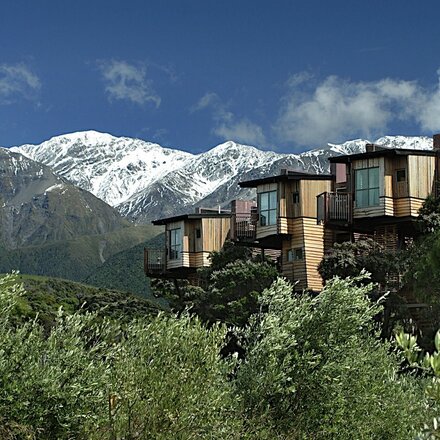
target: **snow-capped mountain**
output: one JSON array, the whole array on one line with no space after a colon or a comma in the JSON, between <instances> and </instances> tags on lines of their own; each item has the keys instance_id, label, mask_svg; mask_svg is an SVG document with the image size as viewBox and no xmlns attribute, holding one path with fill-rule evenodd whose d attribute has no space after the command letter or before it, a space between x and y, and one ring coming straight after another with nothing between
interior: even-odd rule
<instances>
[{"instance_id":1,"label":"snow-capped mountain","mask_svg":"<svg viewBox=\"0 0 440 440\"><path fill-rule=\"evenodd\" d=\"M164 148L157 144L126 137L118 137L94 131L86 131L55 137L39 145L25 145L11 149L52 167L55 172L114 206L124 215L141 223L157 218L189 211L195 206L210 206L225 205L234 198L252 196L249 190L239 188L238 182L273 174L278 174L281 168L286 168L321 174L329 171L327 157L362 152L369 141L360 139L338 144L329 144L325 148L312 150L299 154L281 154L229 141L215 147L207 152L195 155L182 151ZM407 148L432 149L432 138L423 137L386 136L373 142L391 148Z\"/></svg>"},{"instance_id":2,"label":"snow-capped mountain","mask_svg":"<svg viewBox=\"0 0 440 440\"><path fill-rule=\"evenodd\" d=\"M34 161L18 153L0 147L0 247L14 249L23 246L40 245L59 240L67 240L84 234L100 234L123 228L129 224L116 210L92 194L72 184L64 178L55 174L49 167Z\"/></svg>"},{"instance_id":3,"label":"snow-capped mountain","mask_svg":"<svg viewBox=\"0 0 440 440\"><path fill-rule=\"evenodd\" d=\"M34 160L49 166L58 174L66 178L80 187L89 191L112 206L120 205L132 195L173 171L182 167L193 155L181 151L164 148L156 144L126 137L115 137L109 134L92 131L85 131L55 137L38 145L26 145L11 148L11 151L16 151Z\"/></svg>"}]
</instances>

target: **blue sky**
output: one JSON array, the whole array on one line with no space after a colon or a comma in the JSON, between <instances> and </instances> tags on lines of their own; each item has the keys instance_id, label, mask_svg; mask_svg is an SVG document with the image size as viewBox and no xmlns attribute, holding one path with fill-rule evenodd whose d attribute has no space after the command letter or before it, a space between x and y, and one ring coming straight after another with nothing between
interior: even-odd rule
<instances>
[{"instance_id":1,"label":"blue sky","mask_svg":"<svg viewBox=\"0 0 440 440\"><path fill-rule=\"evenodd\" d=\"M193 152L203 151L227 139L284 152L299 152L313 147L360 137L372 139L386 134L429 135L440 130L440 97L439 80L440 58L440 2L432 0L417 2L408 0L332 1L167 0L154 1L78 0L1 0L0 5L0 145L7 146L40 142L58 134L88 129L141 138Z\"/></svg>"}]
</instances>

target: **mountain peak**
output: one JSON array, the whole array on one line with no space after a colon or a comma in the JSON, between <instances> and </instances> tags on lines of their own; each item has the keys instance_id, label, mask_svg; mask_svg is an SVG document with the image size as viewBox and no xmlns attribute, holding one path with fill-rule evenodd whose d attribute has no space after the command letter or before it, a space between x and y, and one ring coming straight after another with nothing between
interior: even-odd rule
<instances>
[{"instance_id":1,"label":"mountain peak","mask_svg":"<svg viewBox=\"0 0 440 440\"><path fill-rule=\"evenodd\" d=\"M242 181L279 173L281 168L286 168L314 173L325 173L329 171L328 157L365 151L365 145L370 141L362 139L350 140L340 144L330 144L326 147L297 154L281 154L228 140L205 152L195 155L187 152L165 148L158 144L127 137L116 137L106 133L90 130L55 137L39 145L26 145L11 149L51 167L60 175L119 209L121 213L139 222L143 222L166 215L181 213L192 209L195 205L214 206L227 204L231 199L239 197L254 197L248 190L245 194L237 184ZM432 148L432 140L426 137L384 136L375 142L390 148Z\"/></svg>"}]
</instances>

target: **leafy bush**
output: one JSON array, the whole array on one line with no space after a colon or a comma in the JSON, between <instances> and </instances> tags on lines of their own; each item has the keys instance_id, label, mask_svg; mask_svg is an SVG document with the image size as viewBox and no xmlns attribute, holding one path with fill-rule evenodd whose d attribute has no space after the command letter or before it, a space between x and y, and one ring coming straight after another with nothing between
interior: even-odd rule
<instances>
[{"instance_id":1,"label":"leafy bush","mask_svg":"<svg viewBox=\"0 0 440 440\"><path fill-rule=\"evenodd\" d=\"M362 270L366 270L370 275L369 279L363 278L363 282L367 281L372 281L380 283L386 283L388 274L393 273L402 273L406 270L407 264L407 257L406 253L394 253L386 252L383 247L372 239L368 238L353 242L336 243L326 256L325 255L318 268L320 274L324 280L329 280L336 276L343 278L350 277L357 277Z\"/></svg>"},{"instance_id":2,"label":"leafy bush","mask_svg":"<svg viewBox=\"0 0 440 440\"><path fill-rule=\"evenodd\" d=\"M434 338L435 350L433 353L426 353L423 355L421 350L417 343L417 337L401 332L396 335L396 343L403 351L411 367L422 370L427 374L432 376L432 380L426 385L426 394L433 404L436 409L436 416L432 418L432 423L425 424L417 439L423 440L440 439L440 360L440 330L438 330Z\"/></svg>"},{"instance_id":3,"label":"leafy bush","mask_svg":"<svg viewBox=\"0 0 440 440\"><path fill-rule=\"evenodd\" d=\"M258 311L258 297L264 289L270 286L279 274L273 262L263 259L259 256L253 258L250 249L227 242L221 251L211 253L210 257L212 264L208 267L204 268L199 271L201 286L193 286L184 281L179 283L178 290L172 283L160 281L153 284L157 296L163 296L168 299L171 309L179 313L188 308L205 322L210 323L221 322L233 326L242 326L246 325L250 316Z\"/></svg>"},{"instance_id":4,"label":"leafy bush","mask_svg":"<svg viewBox=\"0 0 440 440\"><path fill-rule=\"evenodd\" d=\"M294 294L290 285L281 279L263 293L262 305L267 311L252 318L250 327L244 332L247 355L237 374L237 391L242 398L247 416L254 424L261 420L285 438L344 439L409 439L414 433L413 425L420 426L424 408L422 395L412 377L398 376L400 359L390 353L390 345L379 341L371 318L380 310L379 304L372 304L366 297L372 285L358 287L361 279L343 280L336 278L316 297Z\"/></svg>"},{"instance_id":5,"label":"leafy bush","mask_svg":"<svg viewBox=\"0 0 440 440\"><path fill-rule=\"evenodd\" d=\"M258 313L251 318L249 327L241 333L247 352L245 360L238 362L234 356L224 360L219 354L225 344L226 326L212 323L208 329L199 319L182 312L179 318L163 314L123 323L88 312L66 315L60 310L50 333L46 334L36 320L24 323L11 320L24 293L12 276L0 280L0 438L7 440L18 439L158 440L179 439L265 440L274 439L407 439L422 428L422 420L431 418L432 407L416 384L423 379L403 375L398 368L400 358L390 352L390 345L378 341L371 318L381 307L365 298L371 286L359 287L361 280L334 280L316 297L295 295L290 285L281 279L263 292Z\"/></svg>"},{"instance_id":6,"label":"leafy bush","mask_svg":"<svg viewBox=\"0 0 440 440\"><path fill-rule=\"evenodd\" d=\"M0 412L2 438L73 439L139 439L240 438L240 419L237 415L237 403L227 379L233 368L231 362L220 359L219 354L225 335L225 328L214 325L209 331L196 319L186 315L178 319L160 314L147 321L134 321L121 327L117 321L98 319L95 313L73 314L69 316L60 311L54 326L47 338L40 324L34 321L17 326L9 319L16 306L18 296L25 294L10 276L0 281Z\"/></svg>"}]
</instances>

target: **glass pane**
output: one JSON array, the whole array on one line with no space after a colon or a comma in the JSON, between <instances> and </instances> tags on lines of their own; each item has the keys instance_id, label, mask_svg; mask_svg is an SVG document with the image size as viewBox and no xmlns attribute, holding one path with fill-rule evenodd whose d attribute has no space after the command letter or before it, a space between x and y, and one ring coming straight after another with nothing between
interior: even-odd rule
<instances>
[{"instance_id":1,"label":"glass pane","mask_svg":"<svg viewBox=\"0 0 440 440\"><path fill-rule=\"evenodd\" d=\"M356 206L360 208L365 207L367 207L369 202L368 195L369 191L367 190L364 190L360 191L356 191Z\"/></svg>"},{"instance_id":2,"label":"glass pane","mask_svg":"<svg viewBox=\"0 0 440 440\"><path fill-rule=\"evenodd\" d=\"M373 188L368 191L369 195L369 200L368 202L369 206L378 206L379 204L379 189L377 188Z\"/></svg>"},{"instance_id":3,"label":"glass pane","mask_svg":"<svg viewBox=\"0 0 440 440\"><path fill-rule=\"evenodd\" d=\"M269 200L268 193L262 193L259 195L260 199L259 206L260 212L269 209Z\"/></svg>"},{"instance_id":4,"label":"glass pane","mask_svg":"<svg viewBox=\"0 0 440 440\"><path fill-rule=\"evenodd\" d=\"M347 178L346 171L346 164L337 163L336 166L336 183L341 183L346 182Z\"/></svg>"},{"instance_id":5,"label":"glass pane","mask_svg":"<svg viewBox=\"0 0 440 440\"><path fill-rule=\"evenodd\" d=\"M406 170L404 169L400 169L402 170L397 170L396 173L397 182L405 182L406 180Z\"/></svg>"},{"instance_id":6,"label":"glass pane","mask_svg":"<svg viewBox=\"0 0 440 440\"><path fill-rule=\"evenodd\" d=\"M373 168L371 168L367 171L369 171L369 175L368 179L369 179L368 187L370 188L374 188L379 187L379 168L377 167Z\"/></svg>"},{"instance_id":7,"label":"glass pane","mask_svg":"<svg viewBox=\"0 0 440 440\"><path fill-rule=\"evenodd\" d=\"M264 212L260 212L260 225L262 226L266 226L267 222L266 220L267 218L268 211L262 211Z\"/></svg>"},{"instance_id":8,"label":"glass pane","mask_svg":"<svg viewBox=\"0 0 440 440\"><path fill-rule=\"evenodd\" d=\"M273 191L269 193L270 200L269 201L269 205L270 209L276 209L277 207L277 192L275 191Z\"/></svg>"},{"instance_id":9,"label":"glass pane","mask_svg":"<svg viewBox=\"0 0 440 440\"><path fill-rule=\"evenodd\" d=\"M296 249L295 250L295 260L302 260L303 258L303 250L302 248L298 248Z\"/></svg>"},{"instance_id":10,"label":"glass pane","mask_svg":"<svg viewBox=\"0 0 440 440\"><path fill-rule=\"evenodd\" d=\"M294 204L298 204L299 202L299 192L294 192L292 198L293 198L293 202Z\"/></svg>"},{"instance_id":11,"label":"glass pane","mask_svg":"<svg viewBox=\"0 0 440 440\"><path fill-rule=\"evenodd\" d=\"M355 181L356 186L356 190L367 189L368 187L368 169L364 169L366 170L357 170L356 173L356 183Z\"/></svg>"},{"instance_id":12,"label":"glass pane","mask_svg":"<svg viewBox=\"0 0 440 440\"><path fill-rule=\"evenodd\" d=\"M274 210L270 210L268 214L269 214L268 219L268 224L271 225L275 225L277 221L277 212L274 208Z\"/></svg>"},{"instance_id":13,"label":"glass pane","mask_svg":"<svg viewBox=\"0 0 440 440\"><path fill-rule=\"evenodd\" d=\"M173 246L180 245L181 243L181 238L180 234L181 230L180 228L178 229L174 229L170 231L170 245Z\"/></svg>"}]
</instances>

